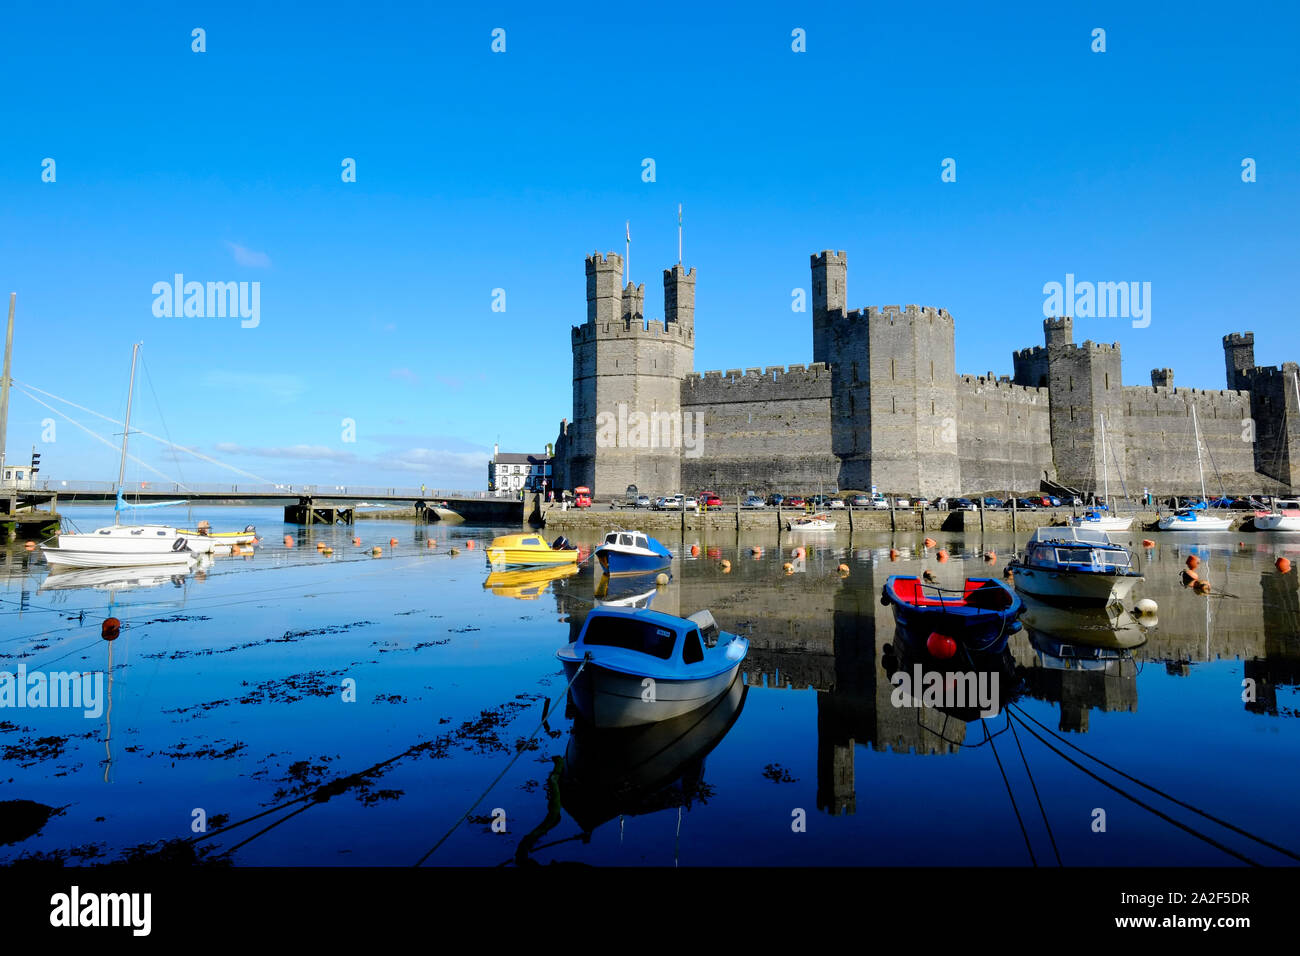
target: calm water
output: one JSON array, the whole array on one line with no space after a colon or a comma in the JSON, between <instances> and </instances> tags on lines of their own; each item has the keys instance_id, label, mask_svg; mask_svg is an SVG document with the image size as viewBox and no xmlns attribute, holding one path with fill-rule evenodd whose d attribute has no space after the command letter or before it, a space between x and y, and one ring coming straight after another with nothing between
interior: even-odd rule
<instances>
[{"instance_id":1,"label":"calm water","mask_svg":"<svg viewBox=\"0 0 1300 956\"><path fill-rule=\"evenodd\" d=\"M1260 862L1292 862L1161 799L1093 763L1069 744L1204 810L1300 852L1300 721L1296 720L1300 653L1297 571L1281 575L1272 562L1284 550L1300 565L1300 546L1257 534L1219 535L1211 546L1159 535L1134 596L1159 602L1158 625L1036 608L998 665L1006 708L984 721L964 710L895 707L889 675L908 663L878 596L886 575L931 569L943 584L1000 571L1015 545L1009 537L939 535L949 561L921 554L919 535L826 538L789 576L790 539L666 540L679 556L653 607L682 614L709 607L723 628L751 637L743 687L686 723L621 737L579 732L559 699L530 745L546 700L565 688L554 651L575 636L598 587L589 565L569 577L488 585L483 550L494 530L364 520L351 528L281 526L279 509L212 508L205 513L217 531L256 524L264 540L252 557L223 557L188 575L115 587L77 586L21 550L0 551L0 671L111 671L111 706L94 718L72 709L0 709L0 802L0 811L0 863L28 856L91 863L143 852L175 852L201 809L210 831L279 808L194 846L238 864L412 864L426 855L520 750L518 758L466 821L428 857L428 864L497 864L513 860L522 839L532 860L631 865L1010 864L1055 863L1048 826L1065 864L1235 864L1232 857L1165 822L1082 773L1029 734L1029 727L1078 762L1175 818ZM1214 589L1207 598L1181 588L1177 575L1192 550ZM548 821L548 775L565 755L558 817ZM101 640L100 622L111 614L124 622L121 638ZM101 524L107 510L73 511L83 530ZM185 514L160 511L149 518L183 523ZM624 586L605 597L635 599L638 589Z\"/></svg>"}]
</instances>

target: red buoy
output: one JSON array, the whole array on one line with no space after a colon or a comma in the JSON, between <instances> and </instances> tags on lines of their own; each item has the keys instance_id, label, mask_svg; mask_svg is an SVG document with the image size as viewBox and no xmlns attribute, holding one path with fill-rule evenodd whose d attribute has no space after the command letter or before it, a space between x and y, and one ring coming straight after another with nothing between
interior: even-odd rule
<instances>
[{"instance_id":1,"label":"red buoy","mask_svg":"<svg viewBox=\"0 0 1300 956\"><path fill-rule=\"evenodd\" d=\"M111 641L116 639L120 635L121 621L114 617L109 617L102 622L101 629L101 636L104 640Z\"/></svg>"},{"instance_id":2,"label":"red buoy","mask_svg":"<svg viewBox=\"0 0 1300 956\"><path fill-rule=\"evenodd\" d=\"M934 632L927 638L926 645L927 651L934 657L940 659L950 659L956 654L957 644L953 638Z\"/></svg>"},{"instance_id":3,"label":"red buoy","mask_svg":"<svg viewBox=\"0 0 1300 956\"><path fill-rule=\"evenodd\" d=\"M1289 573L1291 569L1291 563L1288 558L1281 556L1276 559L1275 565L1278 571L1284 574Z\"/></svg>"},{"instance_id":4,"label":"red buoy","mask_svg":"<svg viewBox=\"0 0 1300 956\"><path fill-rule=\"evenodd\" d=\"M1198 569L1200 562L1199 556L1192 554L1186 558L1186 565L1188 569L1193 570Z\"/></svg>"},{"instance_id":5,"label":"red buoy","mask_svg":"<svg viewBox=\"0 0 1300 956\"><path fill-rule=\"evenodd\" d=\"M937 559L940 563L944 563L948 561L949 555L947 551L941 548L936 555Z\"/></svg>"}]
</instances>

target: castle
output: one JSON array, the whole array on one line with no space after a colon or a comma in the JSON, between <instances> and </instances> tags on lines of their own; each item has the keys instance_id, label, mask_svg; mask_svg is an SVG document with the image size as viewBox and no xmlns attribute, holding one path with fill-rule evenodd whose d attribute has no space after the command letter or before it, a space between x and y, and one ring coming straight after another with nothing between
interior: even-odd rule
<instances>
[{"instance_id":1,"label":"castle","mask_svg":"<svg viewBox=\"0 0 1300 956\"><path fill-rule=\"evenodd\" d=\"M1045 344L1013 353L1013 376L959 374L955 368L954 319L944 309L886 306L847 311L845 252L824 251L811 257L812 364L694 372L696 270L676 265L664 271L664 319L645 321L643 285L623 284L623 257L596 253L586 259L587 321L572 329L573 419L562 422L555 448L555 488L591 487L596 495L621 495L631 483L649 495L708 489L723 494L853 489L932 496L1036 491L1047 487L1099 492L1106 478L1117 495L1122 477L1129 494L1200 494L1191 412L1195 408L1206 457L1207 491L1233 494L1292 493L1300 490L1300 367L1290 361L1279 368L1255 366L1253 332L1224 336L1227 390L1176 388L1170 368L1152 370L1150 385L1124 385L1119 344L1074 343L1071 316L1044 320Z\"/></svg>"}]
</instances>

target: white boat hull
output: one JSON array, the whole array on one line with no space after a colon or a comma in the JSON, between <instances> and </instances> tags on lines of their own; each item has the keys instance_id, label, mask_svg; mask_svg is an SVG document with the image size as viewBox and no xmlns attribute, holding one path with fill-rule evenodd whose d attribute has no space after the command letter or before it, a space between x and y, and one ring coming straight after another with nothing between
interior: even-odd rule
<instances>
[{"instance_id":1,"label":"white boat hull","mask_svg":"<svg viewBox=\"0 0 1300 956\"><path fill-rule=\"evenodd\" d=\"M1117 575L1098 572L1057 571L1039 568L1032 568L1021 565L1014 568L1014 584L1017 591L1054 602L1084 605L1105 605L1124 601L1138 582L1144 579L1139 575Z\"/></svg>"},{"instance_id":2,"label":"white boat hull","mask_svg":"<svg viewBox=\"0 0 1300 956\"><path fill-rule=\"evenodd\" d=\"M1077 518L1070 518L1071 527L1088 528L1108 532L1120 532L1130 530L1133 520L1133 516L1125 517L1112 516L1093 519Z\"/></svg>"},{"instance_id":3,"label":"white boat hull","mask_svg":"<svg viewBox=\"0 0 1300 956\"><path fill-rule=\"evenodd\" d=\"M1223 532L1231 530L1232 519L1203 516L1198 514L1191 520L1168 515L1159 519L1158 526L1161 531L1194 532Z\"/></svg>"},{"instance_id":4,"label":"white boat hull","mask_svg":"<svg viewBox=\"0 0 1300 956\"><path fill-rule=\"evenodd\" d=\"M1256 515L1254 521L1256 529L1266 531L1300 531L1300 516L1280 514L1268 514L1264 515Z\"/></svg>"},{"instance_id":5,"label":"white boat hull","mask_svg":"<svg viewBox=\"0 0 1300 956\"><path fill-rule=\"evenodd\" d=\"M43 553L48 564L54 567L89 568L113 568L158 566L187 567L199 557L189 550L174 552L138 553L134 554L87 551L78 551L42 546Z\"/></svg>"},{"instance_id":6,"label":"white boat hull","mask_svg":"<svg viewBox=\"0 0 1300 956\"><path fill-rule=\"evenodd\" d=\"M787 522L787 531L811 532L816 531L834 531L836 527L836 523L832 521L828 521L812 520L814 521L796 522Z\"/></svg>"},{"instance_id":7,"label":"white boat hull","mask_svg":"<svg viewBox=\"0 0 1300 956\"><path fill-rule=\"evenodd\" d=\"M177 566L186 565L195 559L195 553L188 547L184 536L168 526L138 525L114 525L87 533L62 533L56 536L54 545L41 545L48 564L58 567L131 567L157 565Z\"/></svg>"},{"instance_id":8,"label":"white boat hull","mask_svg":"<svg viewBox=\"0 0 1300 956\"><path fill-rule=\"evenodd\" d=\"M570 695L579 712L591 723L600 728L617 728L637 726L677 717L704 706L718 697L731 686L739 666L739 660L734 667L711 677L692 680L654 681L653 694L648 693L642 677L606 669L589 663L571 686ZM564 666L570 679L579 664L566 661Z\"/></svg>"}]
</instances>

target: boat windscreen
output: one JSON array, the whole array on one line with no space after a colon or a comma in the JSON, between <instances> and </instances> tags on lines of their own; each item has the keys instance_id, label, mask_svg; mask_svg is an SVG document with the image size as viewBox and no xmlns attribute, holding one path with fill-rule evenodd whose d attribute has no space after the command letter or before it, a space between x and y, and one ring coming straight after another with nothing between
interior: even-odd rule
<instances>
[{"instance_id":1,"label":"boat windscreen","mask_svg":"<svg viewBox=\"0 0 1300 956\"><path fill-rule=\"evenodd\" d=\"M670 629L661 627L647 621L610 616L597 616L589 620L583 640L588 645L616 647L641 652L665 660L670 659L677 635Z\"/></svg>"}]
</instances>

